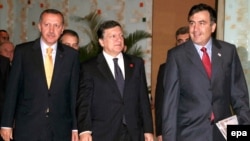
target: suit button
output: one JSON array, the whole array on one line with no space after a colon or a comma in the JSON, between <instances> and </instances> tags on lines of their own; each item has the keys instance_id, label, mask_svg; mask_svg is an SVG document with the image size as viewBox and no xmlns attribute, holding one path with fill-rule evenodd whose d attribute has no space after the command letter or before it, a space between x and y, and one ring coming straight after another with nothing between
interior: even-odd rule
<instances>
[{"instance_id":1,"label":"suit button","mask_svg":"<svg viewBox=\"0 0 250 141\"><path fill-rule=\"evenodd\" d=\"M48 93L48 96L51 96L51 93Z\"/></svg>"},{"instance_id":2,"label":"suit button","mask_svg":"<svg viewBox=\"0 0 250 141\"><path fill-rule=\"evenodd\" d=\"M45 117L49 117L49 115L50 109L48 107L45 111Z\"/></svg>"}]
</instances>

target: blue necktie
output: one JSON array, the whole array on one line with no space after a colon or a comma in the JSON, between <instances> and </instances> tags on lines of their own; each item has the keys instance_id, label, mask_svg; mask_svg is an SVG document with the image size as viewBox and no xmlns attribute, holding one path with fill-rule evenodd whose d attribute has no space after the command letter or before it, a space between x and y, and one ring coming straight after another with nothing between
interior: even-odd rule
<instances>
[{"instance_id":1,"label":"blue necktie","mask_svg":"<svg viewBox=\"0 0 250 141\"><path fill-rule=\"evenodd\" d=\"M123 97L124 83L125 83L122 72L118 64L118 58L113 58L114 63L115 77L116 82L120 92Z\"/></svg>"}]
</instances>

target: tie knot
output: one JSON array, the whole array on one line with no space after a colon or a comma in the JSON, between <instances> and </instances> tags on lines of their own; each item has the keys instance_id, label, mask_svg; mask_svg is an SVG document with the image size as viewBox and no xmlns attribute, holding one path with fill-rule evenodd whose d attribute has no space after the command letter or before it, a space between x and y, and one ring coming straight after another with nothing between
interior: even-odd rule
<instances>
[{"instance_id":1,"label":"tie knot","mask_svg":"<svg viewBox=\"0 0 250 141\"><path fill-rule=\"evenodd\" d=\"M51 55L53 50L53 48L49 47L46 49L47 54Z\"/></svg>"},{"instance_id":2,"label":"tie knot","mask_svg":"<svg viewBox=\"0 0 250 141\"><path fill-rule=\"evenodd\" d=\"M204 47L202 47L201 50L202 52L206 52L208 50Z\"/></svg>"},{"instance_id":3,"label":"tie knot","mask_svg":"<svg viewBox=\"0 0 250 141\"><path fill-rule=\"evenodd\" d=\"M118 62L118 58L113 58L114 63L117 63Z\"/></svg>"}]
</instances>

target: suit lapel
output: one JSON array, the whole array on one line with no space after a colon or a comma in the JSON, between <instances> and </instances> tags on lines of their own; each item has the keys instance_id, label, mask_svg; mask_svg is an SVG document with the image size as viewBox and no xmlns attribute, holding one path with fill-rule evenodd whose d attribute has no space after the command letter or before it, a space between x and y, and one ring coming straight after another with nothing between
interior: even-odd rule
<instances>
[{"instance_id":1,"label":"suit lapel","mask_svg":"<svg viewBox=\"0 0 250 141\"><path fill-rule=\"evenodd\" d=\"M184 45L188 45L183 47L185 48L185 52L187 52L187 55L188 57L196 67L201 73L204 77L206 79L201 78L201 81L208 81L209 84L211 84L211 82L207 75L207 74L204 67L201 59L192 41L188 41L188 43ZM207 98L211 100L212 99L212 95L206 94L204 93ZM212 78L213 76L213 69L212 71ZM213 68L213 63L212 66Z\"/></svg>"},{"instance_id":2,"label":"suit lapel","mask_svg":"<svg viewBox=\"0 0 250 141\"><path fill-rule=\"evenodd\" d=\"M104 77L108 80L105 82L109 83L108 85L115 89L116 89L117 93L119 93L120 97L121 95L117 86L116 82L110 69L103 54L104 53L100 53L97 57L97 61L98 63L97 67L103 76Z\"/></svg>"},{"instance_id":3,"label":"suit lapel","mask_svg":"<svg viewBox=\"0 0 250 141\"><path fill-rule=\"evenodd\" d=\"M45 70L43 61L43 57L40 43L40 38L36 40L35 41L32 48L33 48L33 52L30 57L31 58L33 58L34 59L37 70L38 71L40 75L38 76L42 76L41 78L47 88L47 84Z\"/></svg>"},{"instance_id":4,"label":"suit lapel","mask_svg":"<svg viewBox=\"0 0 250 141\"><path fill-rule=\"evenodd\" d=\"M62 46L62 44L58 43L57 48L55 59L54 68L52 77L51 88L53 87L53 83L55 83L55 81L59 76L60 78L60 72L62 68L63 70L62 65L62 64L64 57L64 50Z\"/></svg>"},{"instance_id":5,"label":"suit lapel","mask_svg":"<svg viewBox=\"0 0 250 141\"><path fill-rule=\"evenodd\" d=\"M222 62L221 58L223 54L221 52L221 47L217 41L213 40L211 41L213 41L212 48L212 76L211 80L212 80L214 79L217 72L221 67L221 62L222 64L221 60Z\"/></svg>"},{"instance_id":6,"label":"suit lapel","mask_svg":"<svg viewBox=\"0 0 250 141\"><path fill-rule=\"evenodd\" d=\"M188 41L187 44L184 45L185 53L186 51L187 56L196 67L200 72L201 70L201 72L207 79L207 74L203 65L200 57L192 41Z\"/></svg>"},{"instance_id":7,"label":"suit lapel","mask_svg":"<svg viewBox=\"0 0 250 141\"><path fill-rule=\"evenodd\" d=\"M129 57L128 55L124 54L123 53L124 62L125 76L125 85L124 89L126 89L126 87L129 83L130 78L131 79L135 65L133 61L132 63L132 61Z\"/></svg>"}]
</instances>

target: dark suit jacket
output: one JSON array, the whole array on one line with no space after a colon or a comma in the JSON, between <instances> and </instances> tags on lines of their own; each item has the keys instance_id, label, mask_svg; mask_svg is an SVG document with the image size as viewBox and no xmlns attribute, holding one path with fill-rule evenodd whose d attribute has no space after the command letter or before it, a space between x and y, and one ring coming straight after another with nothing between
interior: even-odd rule
<instances>
[{"instance_id":1,"label":"dark suit jacket","mask_svg":"<svg viewBox=\"0 0 250 141\"><path fill-rule=\"evenodd\" d=\"M7 80L9 73L10 62L8 58L5 57L0 55L0 120L1 120L3 105L5 96L5 92L7 81Z\"/></svg>"},{"instance_id":2,"label":"dark suit jacket","mask_svg":"<svg viewBox=\"0 0 250 141\"><path fill-rule=\"evenodd\" d=\"M49 129L52 130L53 140L60 141L58 140L67 141L71 140L72 129L77 129L76 125L75 110L76 97L78 85L79 69L79 60L77 51L67 46L58 43L54 66L53 76L50 89L48 89L45 74L42 53L40 43L40 39L19 45L16 46L15 50L13 63L6 92L6 102L5 102L1 125L3 127L13 127L13 122L15 119L14 138L17 141L29 141L42 140L41 133ZM49 106L50 112L47 118L46 116L46 110Z\"/></svg>"},{"instance_id":3,"label":"dark suit jacket","mask_svg":"<svg viewBox=\"0 0 250 141\"><path fill-rule=\"evenodd\" d=\"M211 80L209 80L196 49L191 40L175 48L171 49L168 53L167 64L165 72L164 85L163 121L162 126L163 139L167 141L225 141L215 124L211 123L210 118L211 113L213 110L215 117L215 123L232 115L230 108L231 105L238 118L240 124L250 124L249 100L247 87L242 68L235 46L231 44L213 39L212 42L212 73Z\"/></svg>"},{"instance_id":4,"label":"dark suit jacket","mask_svg":"<svg viewBox=\"0 0 250 141\"><path fill-rule=\"evenodd\" d=\"M164 91L163 82L165 69L166 63L162 63L164 64L161 64L158 71L156 87L155 94L155 120L156 130L156 134L157 136L162 135L162 111L163 99Z\"/></svg>"},{"instance_id":5,"label":"dark suit jacket","mask_svg":"<svg viewBox=\"0 0 250 141\"><path fill-rule=\"evenodd\" d=\"M124 92L122 97L116 84L116 82L108 65L102 52L98 57L82 64L80 75L80 81L79 96L77 99L77 113L78 127L79 133L83 132L88 130L92 132L93 141L118 141L119 133L122 123L122 119L123 115L125 115L127 126L129 132L132 137L133 141L144 141L143 133L153 133L152 117L148 94L147 89L145 73L144 64L143 60L136 57L134 57L124 54L125 80L125 85Z\"/></svg>"}]
</instances>

